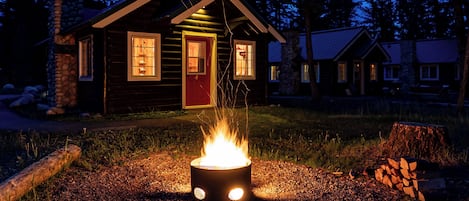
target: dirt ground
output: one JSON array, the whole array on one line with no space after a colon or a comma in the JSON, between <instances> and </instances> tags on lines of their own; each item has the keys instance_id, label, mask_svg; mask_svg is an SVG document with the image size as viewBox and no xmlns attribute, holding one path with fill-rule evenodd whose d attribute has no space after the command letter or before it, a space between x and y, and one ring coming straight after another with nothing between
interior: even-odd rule
<instances>
[{"instance_id":1,"label":"dirt ground","mask_svg":"<svg viewBox=\"0 0 469 201\"><path fill-rule=\"evenodd\" d=\"M97 171L87 171L73 166L62 173L52 181L51 189L47 189L50 193L47 199L54 200L192 200L190 181L190 162L197 157L168 153L155 153L144 158L126 161L124 164L107 168L103 168ZM347 173L339 177L324 170L286 162L252 159L252 200L354 200L407 200L402 192L387 187L373 179L362 175L352 179Z\"/></svg>"}]
</instances>

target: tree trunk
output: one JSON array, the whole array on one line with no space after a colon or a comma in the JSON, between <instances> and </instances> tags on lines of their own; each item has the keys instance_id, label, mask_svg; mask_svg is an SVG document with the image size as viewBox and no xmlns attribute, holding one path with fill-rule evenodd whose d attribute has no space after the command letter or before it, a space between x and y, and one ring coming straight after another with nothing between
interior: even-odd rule
<instances>
[{"instance_id":1,"label":"tree trunk","mask_svg":"<svg viewBox=\"0 0 469 201\"><path fill-rule=\"evenodd\" d=\"M455 27L456 35L458 42L459 65L458 68L463 69L460 84L459 94L457 102L457 111L459 115L462 115L464 111L464 102L466 90L467 83L469 78L469 54L468 50L469 46L468 44L469 40L467 40L465 35L466 33L464 23L464 16L462 8L462 0L454 0L453 5L455 14ZM468 35L467 37L469 37L469 33Z\"/></svg>"},{"instance_id":2,"label":"tree trunk","mask_svg":"<svg viewBox=\"0 0 469 201\"><path fill-rule=\"evenodd\" d=\"M75 145L68 145L67 147L58 150L50 154L44 158L35 163L34 163L22 171L6 180L0 184L0 201L12 201L20 199L22 196L57 173L79 157L81 154L81 148Z\"/></svg>"},{"instance_id":3,"label":"tree trunk","mask_svg":"<svg viewBox=\"0 0 469 201\"><path fill-rule=\"evenodd\" d=\"M466 41L466 45L464 57L464 64L462 78L460 84L459 94L457 104L458 115L462 115L464 111L464 105L466 89L469 78L469 35L468 33L468 38Z\"/></svg>"},{"instance_id":4,"label":"tree trunk","mask_svg":"<svg viewBox=\"0 0 469 201\"><path fill-rule=\"evenodd\" d=\"M436 160L440 160L448 147L449 149L449 138L447 128L441 125L428 124L413 122L394 122L389 138L384 145L384 151L390 158L406 156L426 159L430 161Z\"/></svg>"},{"instance_id":5,"label":"tree trunk","mask_svg":"<svg viewBox=\"0 0 469 201\"><path fill-rule=\"evenodd\" d=\"M314 69L313 56L313 52L311 34L311 15L309 7L311 3L308 2L310 1L305 1L304 4L305 7L304 12L305 23L306 33L306 42L307 58L309 77L310 81L311 97L313 102L316 102L320 100L320 94L316 81L316 73Z\"/></svg>"}]
</instances>

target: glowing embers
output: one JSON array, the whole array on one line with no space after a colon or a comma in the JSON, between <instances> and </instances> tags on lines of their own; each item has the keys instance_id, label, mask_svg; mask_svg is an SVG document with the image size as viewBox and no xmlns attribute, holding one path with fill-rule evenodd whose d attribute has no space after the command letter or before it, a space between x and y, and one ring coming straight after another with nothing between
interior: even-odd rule
<instances>
[{"instance_id":1,"label":"glowing embers","mask_svg":"<svg viewBox=\"0 0 469 201\"><path fill-rule=\"evenodd\" d=\"M225 200L230 201L249 200L251 196L251 161L248 156L248 144L245 138L238 139L237 132L230 129L228 122L226 118L222 118L217 121L215 126L211 128L208 135L204 133L204 145L201 157L191 161L191 184L193 197L197 200L208 200L221 201Z\"/></svg>"}]
</instances>

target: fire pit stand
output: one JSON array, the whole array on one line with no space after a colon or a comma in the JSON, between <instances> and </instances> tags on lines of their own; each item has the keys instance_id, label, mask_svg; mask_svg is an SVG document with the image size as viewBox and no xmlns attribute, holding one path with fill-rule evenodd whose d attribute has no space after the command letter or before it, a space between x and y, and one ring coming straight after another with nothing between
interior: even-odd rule
<instances>
[{"instance_id":1,"label":"fire pit stand","mask_svg":"<svg viewBox=\"0 0 469 201\"><path fill-rule=\"evenodd\" d=\"M250 200L251 196L251 161L247 166L232 168L220 168L204 167L199 165L200 161L200 157L191 161L191 183L192 195L195 200L214 201L243 201Z\"/></svg>"}]
</instances>

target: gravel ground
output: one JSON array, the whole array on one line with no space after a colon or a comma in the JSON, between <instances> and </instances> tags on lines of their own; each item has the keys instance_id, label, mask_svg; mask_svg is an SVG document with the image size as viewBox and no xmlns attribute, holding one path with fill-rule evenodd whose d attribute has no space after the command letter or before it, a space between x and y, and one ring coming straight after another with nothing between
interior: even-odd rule
<instances>
[{"instance_id":1,"label":"gravel ground","mask_svg":"<svg viewBox=\"0 0 469 201\"><path fill-rule=\"evenodd\" d=\"M96 171L87 171L74 166L63 171L61 175L51 180L53 188L49 189L48 200L59 200L63 201L74 200L130 200L192 200L190 181L190 162L197 157L190 156L172 155L166 153L155 153L144 158L127 161L118 166L102 168ZM342 176L336 176L324 170L286 162L252 159L252 166L251 173L253 200L328 200L351 200L355 201L364 200L409 200L399 191L391 189L371 178L364 176L359 176L353 179L346 174Z\"/></svg>"}]
</instances>

